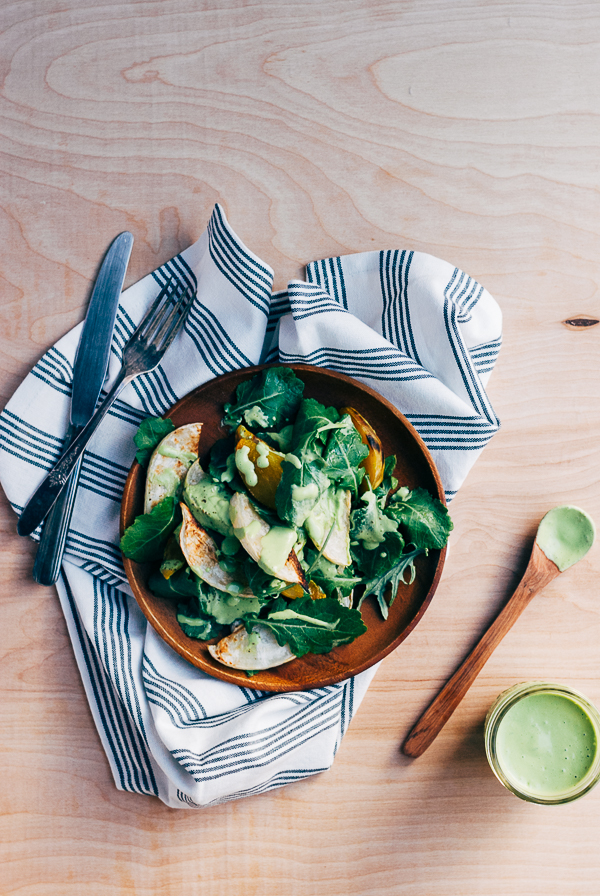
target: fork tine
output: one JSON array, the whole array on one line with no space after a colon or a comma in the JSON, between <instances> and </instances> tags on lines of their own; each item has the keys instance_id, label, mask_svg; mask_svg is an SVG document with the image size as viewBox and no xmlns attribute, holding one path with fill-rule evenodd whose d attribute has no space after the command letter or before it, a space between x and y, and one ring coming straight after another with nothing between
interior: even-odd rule
<instances>
[{"instance_id":1,"label":"fork tine","mask_svg":"<svg viewBox=\"0 0 600 896\"><path fill-rule=\"evenodd\" d=\"M174 308L172 313L161 329L161 333L157 336L155 341L158 345L158 349L161 353L165 353L184 324L193 303L195 296L195 291L188 287L178 303ZM171 325L167 329L167 322ZM159 335L161 341L159 342Z\"/></svg>"},{"instance_id":2,"label":"fork tine","mask_svg":"<svg viewBox=\"0 0 600 896\"><path fill-rule=\"evenodd\" d=\"M176 304L180 301L182 288L179 282L172 279L166 283L164 293L163 300L157 309L153 317L149 322L143 333L144 340L148 343L155 343L158 332L162 326L166 315L169 315L172 303Z\"/></svg>"},{"instance_id":3,"label":"fork tine","mask_svg":"<svg viewBox=\"0 0 600 896\"><path fill-rule=\"evenodd\" d=\"M172 278L170 278L161 289L159 293L133 333L130 337L129 342L141 336L147 332L148 325L150 324L171 287L173 282Z\"/></svg>"},{"instance_id":4,"label":"fork tine","mask_svg":"<svg viewBox=\"0 0 600 896\"><path fill-rule=\"evenodd\" d=\"M189 290L181 284L178 284L178 294L173 304L164 310L166 314L161 319L152 336L152 341L155 346L159 346L170 326L172 322L180 312L182 306L185 302Z\"/></svg>"}]
</instances>

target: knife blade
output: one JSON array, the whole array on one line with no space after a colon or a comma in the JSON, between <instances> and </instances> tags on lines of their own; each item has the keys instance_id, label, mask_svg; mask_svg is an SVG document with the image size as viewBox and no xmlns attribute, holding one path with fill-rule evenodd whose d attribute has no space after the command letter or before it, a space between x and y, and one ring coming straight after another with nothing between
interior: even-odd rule
<instances>
[{"instance_id":1,"label":"knife blade","mask_svg":"<svg viewBox=\"0 0 600 896\"><path fill-rule=\"evenodd\" d=\"M77 435L93 414L107 371L112 338L119 299L133 244L133 235L124 231L114 239L106 253L95 283L74 361L70 422L70 426L65 439L65 449ZM33 570L33 577L41 585L52 585L58 578L74 503L81 465L81 459L73 472L67 485L45 521Z\"/></svg>"}]
</instances>

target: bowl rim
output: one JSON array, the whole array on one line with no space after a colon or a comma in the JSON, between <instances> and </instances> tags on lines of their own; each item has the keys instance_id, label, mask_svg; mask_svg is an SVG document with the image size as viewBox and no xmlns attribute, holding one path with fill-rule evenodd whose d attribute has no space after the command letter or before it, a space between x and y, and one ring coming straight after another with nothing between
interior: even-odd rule
<instances>
[{"instance_id":1,"label":"bowl rim","mask_svg":"<svg viewBox=\"0 0 600 896\"><path fill-rule=\"evenodd\" d=\"M299 686L287 681L268 684L256 680L260 675L249 677L242 681L238 678L243 670L230 669L226 666L210 665L187 648L186 641L174 638L157 617L152 603L146 596L145 591L157 600L147 588L141 588L137 580L136 571L144 565L122 555L128 582L140 609L158 634L177 654L197 668L214 678L248 688L275 693L286 693L330 686L347 680L374 666L395 650L408 636L420 621L432 600L440 581L447 552L447 545L440 550L432 581L420 606L408 624L388 645L383 647L373 656L356 665L352 670L330 675L307 687ZM296 363L272 362L233 370L207 381L189 392L163 413L163 418L172 415L196 393L215 385L216 381L226 384L228 379L237 379L243 371L249 378L270 367L289 367L299 374L303 372L318 373L337 381L342 381L359 389L387 408L403 425L417 444L432 474L437 490L436 498L446 507L445 492L434 460L422 437L406 417L385 397L359 380L336 371L314 365ZM122 536L127 524L131 525L126 509L129 494L136 486L136 478L143 469L135 458L128 473L124 488L120 511L120 535Z\"/></svg>"}]
</instances>

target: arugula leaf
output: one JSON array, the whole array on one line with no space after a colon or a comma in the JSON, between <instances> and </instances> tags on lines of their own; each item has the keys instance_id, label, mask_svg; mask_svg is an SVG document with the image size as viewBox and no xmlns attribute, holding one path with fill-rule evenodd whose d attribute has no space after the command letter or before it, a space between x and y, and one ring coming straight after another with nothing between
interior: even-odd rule
<instances>
[{"instance_id":1,"label":"arugula leaf","mask_svg":"<svg viewBox=\"0 0 600 896\"><path fill-rule=\"evenodd\" d=\"M126 529L120 542L121 550L125 556L138 562L149 562L161 556L163 548L170 534L176 527L179 521L179 506L175 497L167 497L154 507L151 512L137 517L132 525Z\"/></svg>"},{"instance_id":2,"label":"arugula leaf","mask_svg":"<svg viewBox=\"0 0 600 896\"><path fill-rule=\"evenodd\" d=\"M291 525L296 526L302 526L322 495L330 485L329 480L326 474L323 460L307 446L287 456L282 464L282 476L275 494L276 509L280 518Z\"/></svg>"},{"instance_id":3,"label":"arugula leaf","mask_svg":"<svg viewBox=\"0 0 600 896\"><path fill-rule=\"evenodd\" d=\"M428 549L440 549L446 544L450 532L453 528L453 524L446 507L426 490L422 488L415 488L408 497L395 500L393 496L386 513L406 528L408 541L418 547Z\"/></svg>"},{"instance_id":4,"label":"arugula leaf","mask_svg":"<svg viewBox=\"0 0 600 896\"><path fill-rule=\"evenodd\" d=\"M286 453L292 449L292 443L293 425L289 424L283 428L280 432L260 432L256 435L270 446L281 452Z\"/></svg>"},{"instance_id":5,"label":"arugula leaf","mask_svg":"<svg viewBox=\"0 0 600 896\"><path fill-rule=\"evenodd\" d=\"M414 565L415 558L426 551L420 548L402 555L398 562L385 572L367 581L365 590L361 597L358 606L359 610L366 597L372 594L376 597L384 620L388 618L388 607L392 605L397 593L400 583L411 584L414 580L416 572ZM385 593L391 585L389 604L386 600ZM405 580L405 573L408 569L409 579Z\"/></svg>"},{"instance_id":6,"label":"arugula leaf","mask_svg":"<svg viewBox=\"0 0 600 896\"><path fill-rule=\"evenodd\" d=\"M362 582L361 578L354 575L352 567L340 568L312 549L306 549L306 562L308 563L310 572L308 576L326 593L327 597L333 597L336 589L343 595L348 595L352 592L353 588Z\"/></svg>"},{"instance_id":7,"label":"arugula leaf","mask_svg":"<svg viewBox=\"0 0 600 896\"><path fill-rule=\"evenodd\" d=\"M352 526L350 536L352 541L362 541L365 550L375 550L385 539L387 533L396 531L399 523L383 512L378 502L375 492L367 491L361 497L362 505L351 513Z\"/></svg>"},{"instance_id":8,"label":"arugula leaf","mask_svg":"<svg viewBox=\"0 0 600 896\"><path fill-rule=\"evenodd\" d=\"M352 460L356 459L357 465L365 455L360 437L347 417L351 430L345 420L341 423L339 413L333 408L327 408L314 399L304 399L301 403L292 434L292 451L286 455L282 467L282 476L276 492L275 501L279 517L294 526L302 526L317 503L330 486L330 482L339 483L341 488L355 488L365 474L351 469ZM343 435L332 444L331 463L322 456L330 437L331 431L335 434L339 429Z\"/></svg>"},{"instance_id":9,"label":"arugula leaf","mask_svg":"<svg viewBox=\"0 0 600 896\"><path fill-rule=\"evenodd\" d=\"M225 438L219 439L213 445L210 451L208 466L207 471L211 478L220 483L224 483L230 487L233 491L238 491L245 492L246 490L235 465L235 438L233 434Z\"/></svg>"},{"instance_id":10,"label":"arugula leaf","mask_svg":"<svg viewBox=\"0 0 600 896\"><path fill-rule=\"evenodd\" d=\"M160 572L153 572L148 581L148 587L154 594L160 597L180 600L183 598L197 597L198 579L187 566L186 568L176 573L166 580Z\"/></svg>"},{"instance_id":11,"label":"arugula leaf","mask_svg":"<svg viewBox=\"0 0 600 896\"><path fill-rule=\"evenodd\" d=\"M293 450L286 455L282 467L282 476L275 495L276 508L280 519L298 527L302 526L313 509L330 484L325 463L321 455L331 428L339 426L339 413L334 409L325 407L314 399L303 399L294 426L292 437Z\"/></svg>"},{"instance_id":12,"label":"arugula leaf","mask_svg":"<svg viewBox=\"0 0 600 896\"><path fill-rule=\"evenodd\" d=\"M243 577L245 577L252 592L257 597L263 600L269 600L282 591L289 587L289 583L275 578L260 568L256 562L247 556L242 562L241 566Z\"/></svg>"},{"instance_id":13,"label":"arugula leaf","mask_svg":"<svg viewBox=\"0 0 600 896\"><path fill-rule=\"evenodd\" d=\"M211 446L207 471L212 478L218 481L227 481L221 479L223 473L227 474L228 466L228 459L235 451L235 437L231 435L227 437L219 439Z\"/></svg>"},{"instance_id":14,"label":"arugula leaf","mask_svg":"<svg viewBox=\"0 0 600 896\"><path fill-rule=\"evenodd\" d=\"M292 369L287 367L269 367L249 380L241 383L237 388L235 401L224 406L223 427L235 428L243 422L251 429L278 430L292 419L296 413L304 390L304 383L297 377Z\"/></svg>"},{"instance_id":15,"label":"arugula leaf","mask_svg":"<svg viewBox=\"0 0 600 896\"><path fill-rule=\"evenodd\" d=\"M372 579L388 570L400 561L405 545L402 535L398 531L386 532L384 540L373 550L367 550L361 542L354 543L351 547L351 553L357 568L364 580Z\"/></svg>"},{"instance_id":16,"label":"arugula leaf","mask_svg":"<svg viewBox=\"0 0 600 896\"><path fill-rule=\"evenodd\" d=\"M138 449L136 453L136 459L140 465L146 467L154 450L166 435L173 431L175 427L170 419L164 419L160 417L151 417L142 421L134 437L134 442Z\"/></svg>"},{"instance_id":17,"label":"arugula leaf","mask_svg":"<svg viewBox=\"0 0 600 896\"><path fill-rule=\"evenodd\" d=\"M320 446L325 444L329 436L329 431L333 424L337 424L341 417L335 408L327 408L316 400L312 399L302 399L294 424L291 443L293 450L310 444L318 454Z\"/></svg>"},{"instance_id":18,"label":"arugula leaf","mask_svg":"<svg viewBox=\"0 0 600 896\"><path fill-rule=\"evenodd\" d=\"M309 598L296 599L291 606L282 598L274 602L270 611L266 618L247 618L245 622L246 628L250 632L255 624L259 624L270 628L281 647L287 643L294 654L300 657L310 652L320 654L328 652L338 645L349 643L365 632L366 628L358 611L342 607L335 599L327 598L316 600Z\"/></svg>"},{"instance_id":19,"label":"arugula leaf","mask_svg":"<svg viewBox=\"0 0 600 896\"><path fill-rule=\"evenodd\" d=\"M331 431L323 457L326 464L326 472L331 482L336 483L339 488L349 489L356 495L366 472L359 464L369 453L368 447L364 444L349 415L344 415L341 420L342 426Z\"/></svg>"},{"instance_id":20,"label":"arugula leaf","mask_svg":"<svg viewBox=\"0 0 600 896\"><path fill-rule=\"evenodd\" d=\"M150 577L148 586L155 595L176 601L178 605L178 620L187 635L204 640L219 636L229 631L229 627L233 621L239 618L243 619L250 614L255 615L260 611L263 601L259 598L237 598L219 591L202 582L189 568L175 574L167 580L159 573L153 573Z\"/></svg>"},{"instance_id":21,"label":"arugula leaf","mask_svg":"<svg viewBox=\"0 0 600 896\"><path fill-rule=\"evenodd\" d=\"M397 461L396 456L392 455L385 458L384 465L384 475L381 484L374 490L379 506L384 509L389 493L397 487L398 481L394 475L394 473Z\"/></svg>"},{"instance_id":22,"label":"arugula leaf","mask_svg":"<svg viewBox=\"0 0 600 896\"><path fill-rule=\"evenodd\" d=\"M200 640L209 640L213 638L224 636L228 632L229 628L216 622L211 618L203 614L197 615L189 615L189 610L184 606L179 606L177 614L177 620L183 631L188 636Z\"/></svg>"}]
</instances>

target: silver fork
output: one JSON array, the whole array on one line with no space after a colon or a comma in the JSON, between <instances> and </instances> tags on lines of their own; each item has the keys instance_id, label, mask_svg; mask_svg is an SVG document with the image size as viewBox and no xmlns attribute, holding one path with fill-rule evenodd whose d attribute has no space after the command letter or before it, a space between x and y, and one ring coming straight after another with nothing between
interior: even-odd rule
<instances>
[{"instance_id":1,"label":"silver fork","mask_svg":"<svg viewBox=\"0 0 600 896\"><path fill-rule=\"evenodd\" d=\"M97 408L89 421L70 445L40 485L25 507L18 521L17 532L23 536L31 534L43 520L68 482L71 473L91 438L122 390L134 379L155 369L184 323L196 293L189 287L170 279L163 287L143 319L126 344L123 351L122 367L111 389Z\"/></svg>"}]
</instances>

